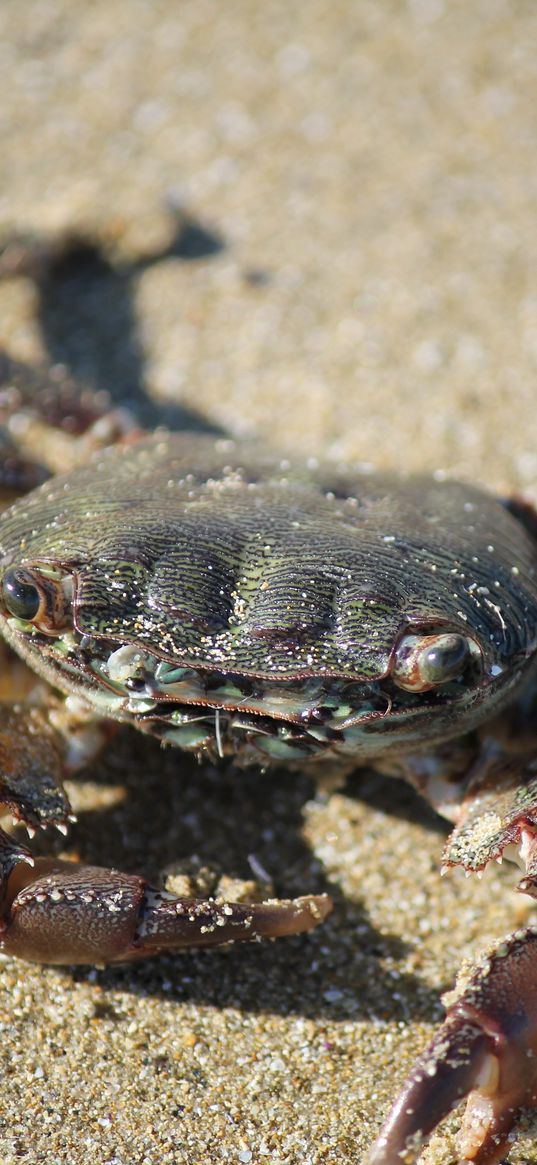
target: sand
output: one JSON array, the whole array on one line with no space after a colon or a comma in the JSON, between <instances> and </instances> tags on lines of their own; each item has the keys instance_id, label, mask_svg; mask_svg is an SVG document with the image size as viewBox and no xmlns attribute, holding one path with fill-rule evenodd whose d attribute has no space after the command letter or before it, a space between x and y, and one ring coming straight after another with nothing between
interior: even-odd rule
<instances>
[{"instance_id":1,"label":"sand","mask_svg":"<svg viewBox=\"0 0 537 1165\"><path fill-rule=\"evenodd\" d=\"M50 234L70 227L106 241L106 258L91 262L84 278L38 287L26 278L0 285L0 342L21 360L66 362L83 381L183 424L263 437L281 451L359 459L403 469L441 469L502 489L536 487L537 465L536 8L523 0L407 0L311 0L299 2L104 0L6 0L0 12L0 229ZM80 817L67 851L152 875L189 853L246 877L250 852L270 871L281 894L329 888L337 904L329 922L312 936L113 969L46 969L6 960L0 962L1 1162L29 1165L203 1165L357 1165L397 1085L442 1014L440 997L461 964L524 917L507 867L479 881L438 877L444 827L403 785L360 773L331 795L319 792L305 775L224 776L124 732L101 764L71 786ZM429 1165L456 1161L454 1114L423 1157ZM512 1165L535 1160L536 1122L511 1152Z\"/></svg>"}]
</instances>

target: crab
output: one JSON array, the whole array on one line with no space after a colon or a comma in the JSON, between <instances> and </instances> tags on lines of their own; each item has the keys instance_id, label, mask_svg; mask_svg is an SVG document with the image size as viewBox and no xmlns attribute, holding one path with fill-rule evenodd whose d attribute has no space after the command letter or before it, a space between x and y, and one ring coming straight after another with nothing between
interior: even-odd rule
<instances>
[{"instance_id":1,"label":"crab","mask_svg":"<svg viewBox=\"0 0 537 1165\"><path fill-rule=\"evenodd\" d=\"M30 833L53 823L64 832L73 818L62 780L94 758L122 722L202 759L267 769L278 764L319 774L346 772L362 764L405 779L454 825L442 863L478 873L491 861L514 856L524 870L519 890L537 898L537 763L529 732L537 671L537 515L523 500L500 500L470 485L430 478L395 478L362 465L292 464L255 445L189 433L143 433L131 415L55 373L34 377L5 357L0 368L0 481L9 503L0 516L0 627L7 645L53 689L47 701L42 686L12 705L3 694L0 723L0 803ZM36 855L7 827L0 831L0 948L5 954L48 963L122 963L181 949L299 933L322 923L332 906L326 895L307 895L294 901L242 902L177 896L135 875ZM450 1109L467 1097L460 1154L477 1165L498 1165L505 1155L521 1109L537 1103L537 932L530 927L498 942L448 997L446 1020L411 1072L369 1155L369 1165L408 1165Z\"/></svg>"}]
</instances>

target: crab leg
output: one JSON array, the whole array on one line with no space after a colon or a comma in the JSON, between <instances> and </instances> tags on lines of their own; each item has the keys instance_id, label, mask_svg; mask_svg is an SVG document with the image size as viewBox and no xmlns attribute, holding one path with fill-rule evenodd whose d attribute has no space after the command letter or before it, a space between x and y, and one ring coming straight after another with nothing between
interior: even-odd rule
<instances>
[{"instance_id":1,"label":"crab leg","mask_svg":"<svg viewBox=\"0 0 537 1165\"><path fill-rule=\"evenodd\" d=\"M505 1156L513 1128L523 1107L537 1105L537 929L528 929L514 934L494 948L476 967L462 989L449 1001L446 1020L412 1070L373 1147L367 1165L411 1165L438 1124L464 1097L468 1097L460 1138L461 1159L479 1165L499 1165Z\"/></svg>"},{"instance_id":2,"label":"crab leg","mask_svg":"<svg viewBox=\"0 0 537 1165\"><path fill-rule=\"evenodd\" d=\"M16 820L22 821L31 832L47 825L55 825L64 830L67 822L72 819L70 805L62 785L62 777L65 771L66 742L58 731L52 726L46 713L39 708L28 705L3 705L1 709L0 728L0 806L11 812Z\"/></svg>"},{"instance_id":3,"label":"crab leg","mask_svg":"<svg viewBox=\"0 0 537 1165\"><path fill-rule=\"evenodd\" d=\"M94 451L115 443L130 443L141 437L141 431L128 409L115 407L107 394L83 390L65 373L50 373L45 369L32 370L13 360L0 350L0 501L11 502L15 496L39 485L53 473L65 471L87 460ZM3 254L0 246L0 281L3 276Z\"/></svg>"},{"instance_id":4,"label":"crab leg","mask_svg":"<svg viewBox=\"0 0 537 1165\"><path fill-rule=\"evenodd\" d=\"M413 1068L375 1144L368 1165L399 1165L414 1161L424 1143L445 1115L464 1098L468 1097L461 1135L461 1159L480 1165L495 1165L503 1159L521 1108L537 1106L537 930L526 929L497 944L449 998L446 1020ZM445 845L444 868L460 865L468 872L483 870L490 861L511 853L526 871L517 889L537 898L537 781L533 756L521 754L483 767L456 813L458 824Z\"/></svg>"}]
</instances>

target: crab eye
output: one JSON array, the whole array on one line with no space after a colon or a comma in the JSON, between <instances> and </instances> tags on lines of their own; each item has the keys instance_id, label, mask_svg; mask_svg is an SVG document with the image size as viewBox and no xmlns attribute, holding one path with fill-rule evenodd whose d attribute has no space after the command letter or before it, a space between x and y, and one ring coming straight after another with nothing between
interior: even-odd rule
<instances>
[{"instance_id":1,"label":"crab eye","mask_svg":"<svg viewBox=\"0 0 537 1165\"><path fill-rule=\"evenodd\" d=\"M11 568L5 572L2 582L2 592L4 603L9 613L16 618L26 621L32 621L38 613L41 602L40 592L35 585L31 573L21 568Z\"/></svg>"},{"instance_id":2,"label":"crab eye","mask_svg":"<svg viewBox=\"0 0 537 1165\"><path fill-rule=\"evenodd\" d=\"M463 635L456 633L439 633L428 635L418 635L408 634L402 637L396 650L395 665L392 672L392 678L399 687L412 692L426 691L437 686L462 678L467 669L475 652L475 646Z\"/></svg>"},{"instance_id":3,"label":"crab eye","mask_svg":"<svg viewBox=\"0 0 537 1165\"><path fill-rule=\"evenodd\" d=\"M25 623L32 623L41 631L50 635L57 635L69 622L71 579L68 575L61 576L51 570L47 574L22 567L10 567L4 573L1 584L1 600L6 613Z\"/></svg>"}]
</instances>

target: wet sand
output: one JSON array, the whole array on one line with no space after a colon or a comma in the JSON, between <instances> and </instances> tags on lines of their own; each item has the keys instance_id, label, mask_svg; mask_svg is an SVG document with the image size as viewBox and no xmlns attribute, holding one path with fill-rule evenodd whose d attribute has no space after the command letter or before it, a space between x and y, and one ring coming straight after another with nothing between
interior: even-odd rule
<instances>
[{"instance_id":1,"label":"wet sand","mask_svg":"<svg viewBox=\"0 0 537 1165\"><path fill-rule=\"evenodd\" d=\"M0 33L3 96L0 117L0 229L47 233L70 227L106 240L106 252L94 251L84 274L38 287L26 278L0 285L0 343L21 360L64 362L86 382L184 424L264 437L281 451L361 459L402 469L440 469L500 488L532 489L537 481L537 308L535 7L528 3L377 0L267 4L117 0L30 0L1 6ZM137 1165L229 1163L240 1165L353 1165L361 1161L400 1078L442 1014L440 998L462 963L524 918L509 868L495 869L480 882L438 875L444 827L403 785L359 772L341 790L325 795L303 775L220 774L124 732L103 762L71 787L80 818L66 851L154 876L169 863L190 853L246 877L250 852L268 869L282 895L330 889L336 909L323 928L307 937L114 969L45 969L4 960L0 964L1 1075L4 1082L0 1158L7 1165ZM422 1159L430 1165L456 1161L454 1114ZM514 1165L534 1160L537 1124L509 1156Z\"/></svg>"}]
</instances>

